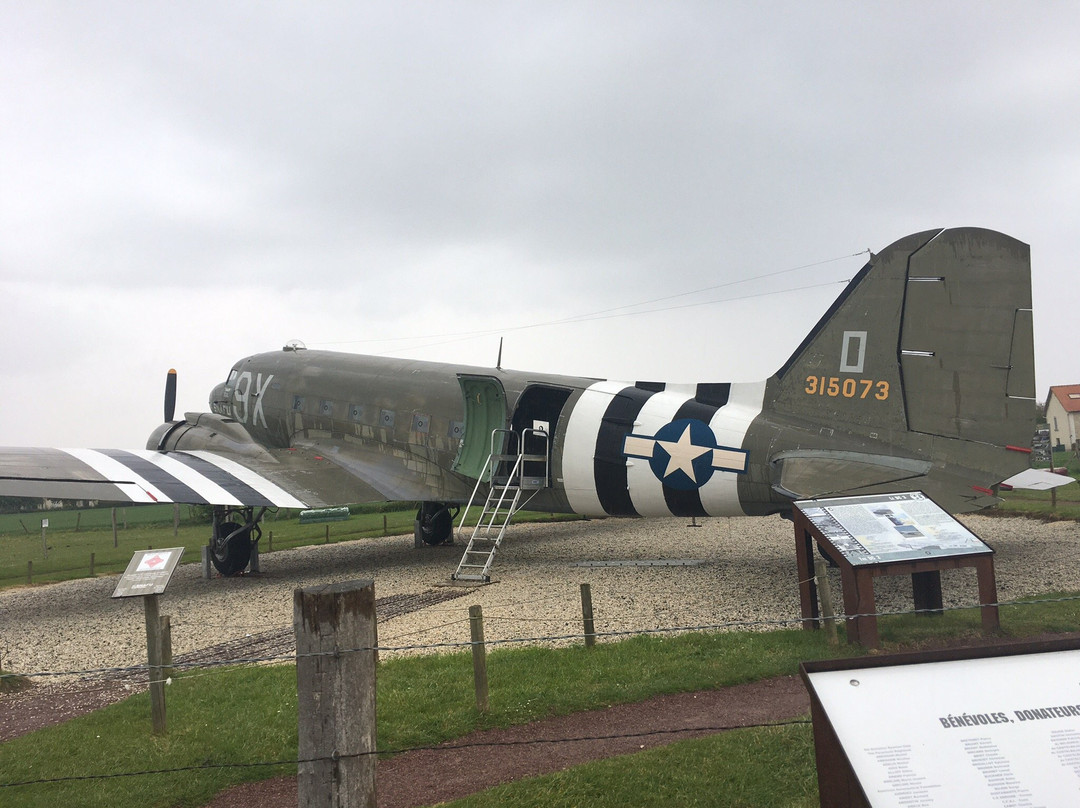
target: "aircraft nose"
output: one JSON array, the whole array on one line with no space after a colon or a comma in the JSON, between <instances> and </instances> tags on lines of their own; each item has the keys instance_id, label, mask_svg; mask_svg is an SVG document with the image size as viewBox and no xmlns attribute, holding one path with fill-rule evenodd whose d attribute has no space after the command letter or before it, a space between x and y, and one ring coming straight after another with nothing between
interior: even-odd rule
<instances>
[{"instance_id":1,"label":"aircraft nose","mask_svg":"<svg viewBox=\"0 0 1080 808\"><path fill-rule=\"evenodd\" d=\"M229 415L229 398L226 393L226 384L223 382L215 386L212 391L210 396L209 403L211 412L224 415Z\"/></svg>"}]
</instances>

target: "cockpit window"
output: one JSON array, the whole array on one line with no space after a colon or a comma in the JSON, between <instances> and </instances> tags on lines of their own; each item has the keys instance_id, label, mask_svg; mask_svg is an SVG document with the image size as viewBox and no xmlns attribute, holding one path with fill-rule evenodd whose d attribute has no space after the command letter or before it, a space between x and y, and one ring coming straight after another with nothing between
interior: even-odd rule
<instances>
[{"instance_id":1,"label":"cockpit window","mask_svg":"<svg viewBox=\"0 0 1080 808\"><path fill-rule=\"evenodd\" d=\"M234 387L239 373L238 369L233 368L230 372L228 378L226 382L226 387Z\"/></svg>"}]
</instances>

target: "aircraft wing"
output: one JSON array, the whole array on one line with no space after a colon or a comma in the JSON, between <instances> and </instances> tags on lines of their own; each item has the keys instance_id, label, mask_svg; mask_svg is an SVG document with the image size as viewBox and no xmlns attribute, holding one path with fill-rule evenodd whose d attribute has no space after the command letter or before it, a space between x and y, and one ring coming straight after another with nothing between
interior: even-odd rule
<instances>
[{"instance_id":1,"label":"aircraft wing","mask_svg":"<svg viewBox=\"0 0 1080 808\"><path fill-rule=\"evenodd\" d=\"M0 496L32 497L140 503L174 503L258 507L314 508L393 500L424 500L438 497L445 501L466 501L472 489L459 478L418 456L405 460L394 455L363 450L331 440L299 441L289 448L265 448L226 431L226 424L210 421L213 428L189 426L179 447L174 443L165 450L64 449L0 447Z\"/></svg>"},{"instance_id":2,"label":"aircraft wing","mask_svg":"<svg viewBox=\"0 0 1080 808\"><path fill-rule=\"evenodd\" d=\"M306 508L310 505L305 498L297 496L270 478L227 458L204 451L180 452L34 448L0 448L0 496L16 496L140 503L169 503Z\"/></svg>"}]
</instances>

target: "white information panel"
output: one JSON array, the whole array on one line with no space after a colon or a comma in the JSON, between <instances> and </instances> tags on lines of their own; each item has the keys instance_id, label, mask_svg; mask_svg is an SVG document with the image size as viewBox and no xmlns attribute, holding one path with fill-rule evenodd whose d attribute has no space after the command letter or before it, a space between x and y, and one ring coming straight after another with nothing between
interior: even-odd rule
<instances>
[{"instance_id":1,"label":"white information panel","mask_svg":"<svg viewBox=\"0 0 1080 808\"><path fill-rule=\"evenodd\" d=\"M810 673L806 674L872 807L918 808L933 806L1008 806L1012 808L1074 808L1080 805L1080 649L1045 653Z\"/></svg>"},{"instance_id":2,"label":"white information panel","mask_svg":"<svg viewBox=\"0 0 1080 808\"><path fill-rule=\"evenodd\" d=\"M853 565L992 552L988 546L922 492L838 498L796 502L799 509Z\"/></svg>"}]
</instances>

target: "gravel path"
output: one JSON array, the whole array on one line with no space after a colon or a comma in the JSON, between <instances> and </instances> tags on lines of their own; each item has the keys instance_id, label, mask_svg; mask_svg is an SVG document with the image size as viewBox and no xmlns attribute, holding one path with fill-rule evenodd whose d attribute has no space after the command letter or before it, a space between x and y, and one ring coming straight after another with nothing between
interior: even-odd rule
<instances>
[{"instance_id":1,"label":"gravel path","mask_svg":"<svg viewBox=\"0 0 1080 808\"><path fill-rule=\"evenodd\" d=\"M755 620L795 620L800 615L791 522L774 518L706 519L701 527L688 526L687 520L599 520L513 526L495 563L493 583L446 602L434 595L430 605L381 619L380 645L398 647L467 642L469 604L482 604L488 641L581 633L579 584L590 582L598 632L613 632ZM162 612L171 615L174 654L178 657L215 645L270 631L289 636L294 588L357 578L374 578L376 598L388 601L429 592L446 592L460 548L413 548L411 536L367 540L264 554L261 575L229 579L202 580L200 564L181 565L161 601ZM145 663L145 634L141 598L111 600L116 578L111 576L0 592L0 656L6 669L18 672L69 671ZM963 521L996 550L997 589L1001 600L1053 590L1080 590L1080 528L1076 524L971 516ZM973 570L943 572L945 604L974 603L977 593ZM911 608L910 582L899 577L878 579L876 589L881 610ZM621 563L688 559L688 565Z\"/></svg>"}]
</instances>

